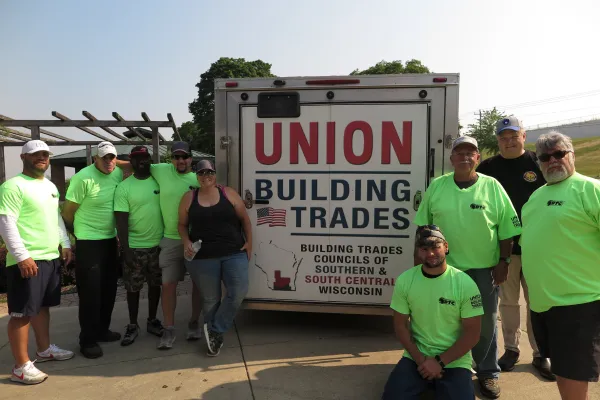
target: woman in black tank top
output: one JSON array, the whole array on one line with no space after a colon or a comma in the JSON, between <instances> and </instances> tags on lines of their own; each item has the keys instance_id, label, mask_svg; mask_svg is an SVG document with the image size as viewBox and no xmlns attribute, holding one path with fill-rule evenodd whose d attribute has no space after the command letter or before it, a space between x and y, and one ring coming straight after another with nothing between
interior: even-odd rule
<instances>
[{"instance_id":1,"label":"woman in black tank top","mask_svg":"<svg viewBox=\"0 0 600 400\"><path fill-rule=\"evenodd\" d=\"M216 171L213 164L207 160L201 160L195 167L200 188L184 194L179 207L179 231L184 247L185 256L193 259L184 263L192 279L200 290L203 300L204 322L204 330L209 356L217 356L223 344L223 334L230 329L239 308L248 290L248 263L252 249L252 227L243 201L233 189L216 184ZM221 282L226 287L226 297L221 300ZM201 240L201 247L195 255L193 244Z\"/></svg>"}]
</instances>

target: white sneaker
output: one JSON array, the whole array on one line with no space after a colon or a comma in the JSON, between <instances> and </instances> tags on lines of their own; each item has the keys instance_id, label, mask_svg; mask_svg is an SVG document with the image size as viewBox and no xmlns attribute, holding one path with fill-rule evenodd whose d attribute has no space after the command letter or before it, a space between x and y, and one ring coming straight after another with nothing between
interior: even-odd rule
<instances>
[{"instance_id":1,"label":"white sneaker","mask_svg":"<svg viewBox=\"0 0 600 400\"><path fill-rule=\"evenodd\" d=\"M61 361L70 359L74 357L74 352L67 350L62 349L52 343L49 348L45 351L41 353L36 352L37 357L37 362L43 362L56 360L57 361Z\"/></svg>"},{"instance_id":2,"label":"white sneaker","mask_svg":"<svg viewBox=\"0 0 600 400\"><path fill-rule=\"evenodd\" d=\"M11 381L30 385L42 383L44 381L48 378L48 375L44 373L35 367L33 361L29 361L20 368L13 368L11 377Z\"/></svg>"}]
</instances>

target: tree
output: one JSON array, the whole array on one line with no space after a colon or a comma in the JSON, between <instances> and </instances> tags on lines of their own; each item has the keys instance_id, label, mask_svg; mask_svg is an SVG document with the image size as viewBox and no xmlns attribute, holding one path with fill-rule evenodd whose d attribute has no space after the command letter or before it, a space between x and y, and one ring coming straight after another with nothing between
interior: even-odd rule
<instances>
[{"instance_id":1,"label":"tree","mask_svg":"<svg viewBox=\"0 0 600 400\"><path fill-rule=\"evenodd\" d=\"M200 76L200 81L195 85L198 89L198 95L196 99L189 104L189 111L193 116L193 122L187 122L183 124L181 129L184 129L186 137L193 149L199 151L210 154L215 154L214 141L215 121L214 112L214 80L218 78L239 78L262 77L275 77L271 72L271 64L266 63L261 60L247 61L243 58L229 58L223 57L213 63L209 69ZM184 133L180 131L182 138L184 138Z\"/></svg>"},{"instance_id":2,"label":"tree","mask_svg":"<svg viewBox=\"0 0 600 400\"><path fill-rule=\"evenodd\" d=\"M479 146L480 152L486 152L490 155L495 155L499 153L499 150L495 132L497 121L507 116L505 114L500 112L494 107L492 110L482 110L480 120L477 122L468 125L468 131L467 135L474 137L477 141Z\"/></svg>"},{"instance_id":3,"label":"tree","mask_svg":"<svg viewBox=\"0 0 600 400\"><path fill-rule=\"evenodd\" d=\"M424 66L421 61L414 59L408 61L404 64L399 60L389 62L385 61L381 61L366 70L361 71L357 69L352 72L351 75L366 75L389 74L410 74L429 73L431 72L428 67Z\"/></svg>"}]
</instances>

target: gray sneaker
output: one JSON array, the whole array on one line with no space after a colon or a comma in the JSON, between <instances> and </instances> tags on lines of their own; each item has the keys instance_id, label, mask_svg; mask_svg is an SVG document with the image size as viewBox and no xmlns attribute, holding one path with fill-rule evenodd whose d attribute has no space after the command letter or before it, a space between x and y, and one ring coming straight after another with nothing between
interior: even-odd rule
<instances>
[{"instance_id":1,"label":"gray sneaker","mask_svg":"<svg viewBox=\"0 0 600 400\"><path fill-rule=\"evenodd\" d=\"M158 347L158 349L162 350L171 349L175 340L176 336L175 335L175 330L172 326L168 328L164 328Z\"/></svg>"},{"instance_id":2,"label":"gray sneaker","mask_svg":"<svg viewBox=\"0 0 600 400\"><path fill-rule=\"evenodd\" d=\"M196 321L188 323L188 329L186 339L189 341L194 341L198 340L202 338L202 330L200 326L198 321Z\"/></svg>"}]
</instances>

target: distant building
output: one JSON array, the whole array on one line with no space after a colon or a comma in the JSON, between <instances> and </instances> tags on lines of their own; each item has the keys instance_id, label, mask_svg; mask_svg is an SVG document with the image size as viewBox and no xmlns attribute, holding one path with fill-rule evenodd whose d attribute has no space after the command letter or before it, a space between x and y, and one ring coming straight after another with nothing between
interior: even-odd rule
<instances>
[{"instance_id":1,"label":"distant building","mask_svg":"<svg viewBox=\"0 0 600 400\"><path fill-rule=\"evenodd\" d=\"M583 138L600 137L600 119L595 119L582 122L576 122L569 124L553 126L547 125L548 126L532 127L535 129L527 129L526 143L534 143L542 134L550 132L552 130L556 130L574 139L579 138Z\"/></svg>"}]
</instances>

